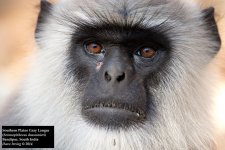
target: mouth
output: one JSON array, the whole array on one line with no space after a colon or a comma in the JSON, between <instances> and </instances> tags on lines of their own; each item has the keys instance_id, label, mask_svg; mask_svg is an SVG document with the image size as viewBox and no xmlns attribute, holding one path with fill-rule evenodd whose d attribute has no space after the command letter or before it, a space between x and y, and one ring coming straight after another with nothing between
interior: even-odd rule
<instances>
[{"instance_id":1,"label":"mouth","mask_svg":"<svg viewBox=\"0 0 225 150\"><path fill-rule=\"evenodd\" d=\"M133 114L141 118L145 118L145 114L144 111L143 111L140 109L130 104L120 103L110 102L106 103L100 102L101 103L97 103L93 105L87 106L85 106L84 110L96 109L100 108L99 109L105 108L106 110L107 108L111 109L109 108L113 109L117 109L121 111L125 111Z\"/></svg>"},{"instance_id":2,"label":"mouth","mask_svg":"<svg viewBox=\"0 0 225 150\"><path fill-rule=\"evenodd\" d=\"M83 110L82 111L85 116L86 116L87 120L91 122L92 123L102 126L118 127L122 127L130 125L136 123L145 121L146 115L145 111L139 108L134 105L125 103L107 102L99 102L94 104L84 106Z\"/></svg>"}]
</instances>

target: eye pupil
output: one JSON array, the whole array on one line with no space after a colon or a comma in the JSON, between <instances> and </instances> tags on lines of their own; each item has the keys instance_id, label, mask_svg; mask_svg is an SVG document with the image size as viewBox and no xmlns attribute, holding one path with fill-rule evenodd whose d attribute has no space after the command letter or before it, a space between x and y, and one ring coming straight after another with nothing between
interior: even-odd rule
<instances>
[{"instance_id":1,"label":"eye pupil","mask_svg":"<svg viewBox=\"0 0 225 150\"><path fill-rule=\"evenodd\" d=\"M156 53L157 52L153 49L149 47L145 47L140 50L140 55L145 58L152 58Z\"/></svg>"},{"instance_id":2,"label":"eye pupil","mask_svg":"<svg viewBox=\"0 0 225 150\"><path fill-rule=\"evenodd\" d=\"M102 46L99 44L95 42L92 42L85 44L86 49L89 53L96 54L103 52L102 51Z\"/></svg>"}]
</instances>

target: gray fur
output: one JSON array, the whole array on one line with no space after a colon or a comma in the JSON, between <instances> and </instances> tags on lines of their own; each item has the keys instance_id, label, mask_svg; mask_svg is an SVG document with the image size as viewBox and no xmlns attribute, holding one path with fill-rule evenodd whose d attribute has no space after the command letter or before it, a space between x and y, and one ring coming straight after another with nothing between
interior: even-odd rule
<instances>
[{"instance_id":1,"label":"gray fur","mask_svg":"<svg viewBox=\"0 0 225 150\"><path fill-rule=\"evenodd\" d=\"M202 17L203 15L199 7L193 4L176 0L157 2L152 3L148 0L67 0L63 0L51 8L52 12L47 21L39 26L43 31L38 34L38 44L40 49L35 59L32 72L28 75L16 104L14 105L15 119L9 119L3 124L32 125L50 125L55 126L55 149L101 150L111 149L118 150L179 150L211 150L216 149L216 144L214 140L214 126L211 112L212 106L212 95L213 87L209 79L210 75L206 69L213 56L213 50L219 48L219 43L210 36L211 32L206 25ZM117 131L113 131L91 125L85 122L81 115L81 103L79 99L82 93L78 90L79 86L65 66L68 62L68 51L72 35L77 26L77 22L85 21L93 24L103 21L115 21L120 24L133 23L140 21L140 17L145 19L140 23L146 27L153 27L161 24L161 28L173 41L173 46L172 55L169 61L167 68L160 73L160 86L149 89L153 94L156 105L156 117L152 120L147 120L141 127L132 127L126 130L121 129ZM121 14L119 10L123 10L122 6L126 6L128 12ZM98 16L92 13L97 12ZM19 118L18 123L14 123Z\"/></svg>"}]
</instances>

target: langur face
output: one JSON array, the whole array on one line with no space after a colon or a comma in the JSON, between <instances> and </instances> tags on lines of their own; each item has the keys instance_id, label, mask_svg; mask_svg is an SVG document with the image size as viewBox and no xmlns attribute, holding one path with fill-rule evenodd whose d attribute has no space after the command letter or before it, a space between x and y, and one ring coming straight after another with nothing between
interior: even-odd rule
<instances>
[{"instance_id":1,"label":"langur face","mask_svg":"<svg viewBox=\"0 0 225 150\"><path fill-rule=\"evenodd\" d=\"M54 6L42 5L51 8L41 14L39 18L43 21L38 27L37 39L41 50L41 55L43 59L50 60L55 63L48 71L55 74L54 78L59 77L63 78L63 84L59 84L62 90L58 99L67 99L65 102L60 100L60 104L66 103L66 110L70 119L75 122L73 128L80 134L85 136L84 132L78 131L80 124L85 125L80 128L93 129L93 133L97 133L98 129L102 131L112 131L112 133L125 132L128 136L128 132L135 132L137 141L147 141L155 149L164 147L171 148L181 148L182 142L186 144L184 147L196 144L192 139L194 135L188 136L188 131L192 130L200 135L204 133L196 130L202 127L206 110L203 104L201 81L202 70L206 67L220 46L220 41L213 14L213 8L202 10L189 4L176 1L164 1L146 0L128 1L120 0L115 2L98 0L90 2L86 1L76 1L69 0ZM160 146L160 140L167 146ZM59 69L55 68L61 68L61 72L57 73ZM180 139L174 134L179 134ZM203 116L200 119L195 116ZM203 141L206 139L203 135ZM59 104L54 101L55 105ZM175 141L179 141L177 145Z\"/></svg>"}]
</instances>

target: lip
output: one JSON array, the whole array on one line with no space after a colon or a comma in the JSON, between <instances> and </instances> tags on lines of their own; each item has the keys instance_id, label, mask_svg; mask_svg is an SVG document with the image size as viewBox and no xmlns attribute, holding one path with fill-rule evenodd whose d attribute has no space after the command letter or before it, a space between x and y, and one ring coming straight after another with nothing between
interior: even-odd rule
<instances>
[{"instance_id":1,"label":"lip","mask_svg":"<svg viewBox=\"0 0 225 150\"><path fill-rule=\"evenodd\" d=\"M86 111L105 111L103 112L107 111L112 112L110 113L116 112L129 115L129 116L133 115L132 116L138 119L145 119L146 117L146 113L145 115L144 111L137 107L133 105L124 103L108 102L104 103L106 102L98 102L100 103L96 103L92 105L86 105L83 110Z\"/></svg>"}]
</instances>

